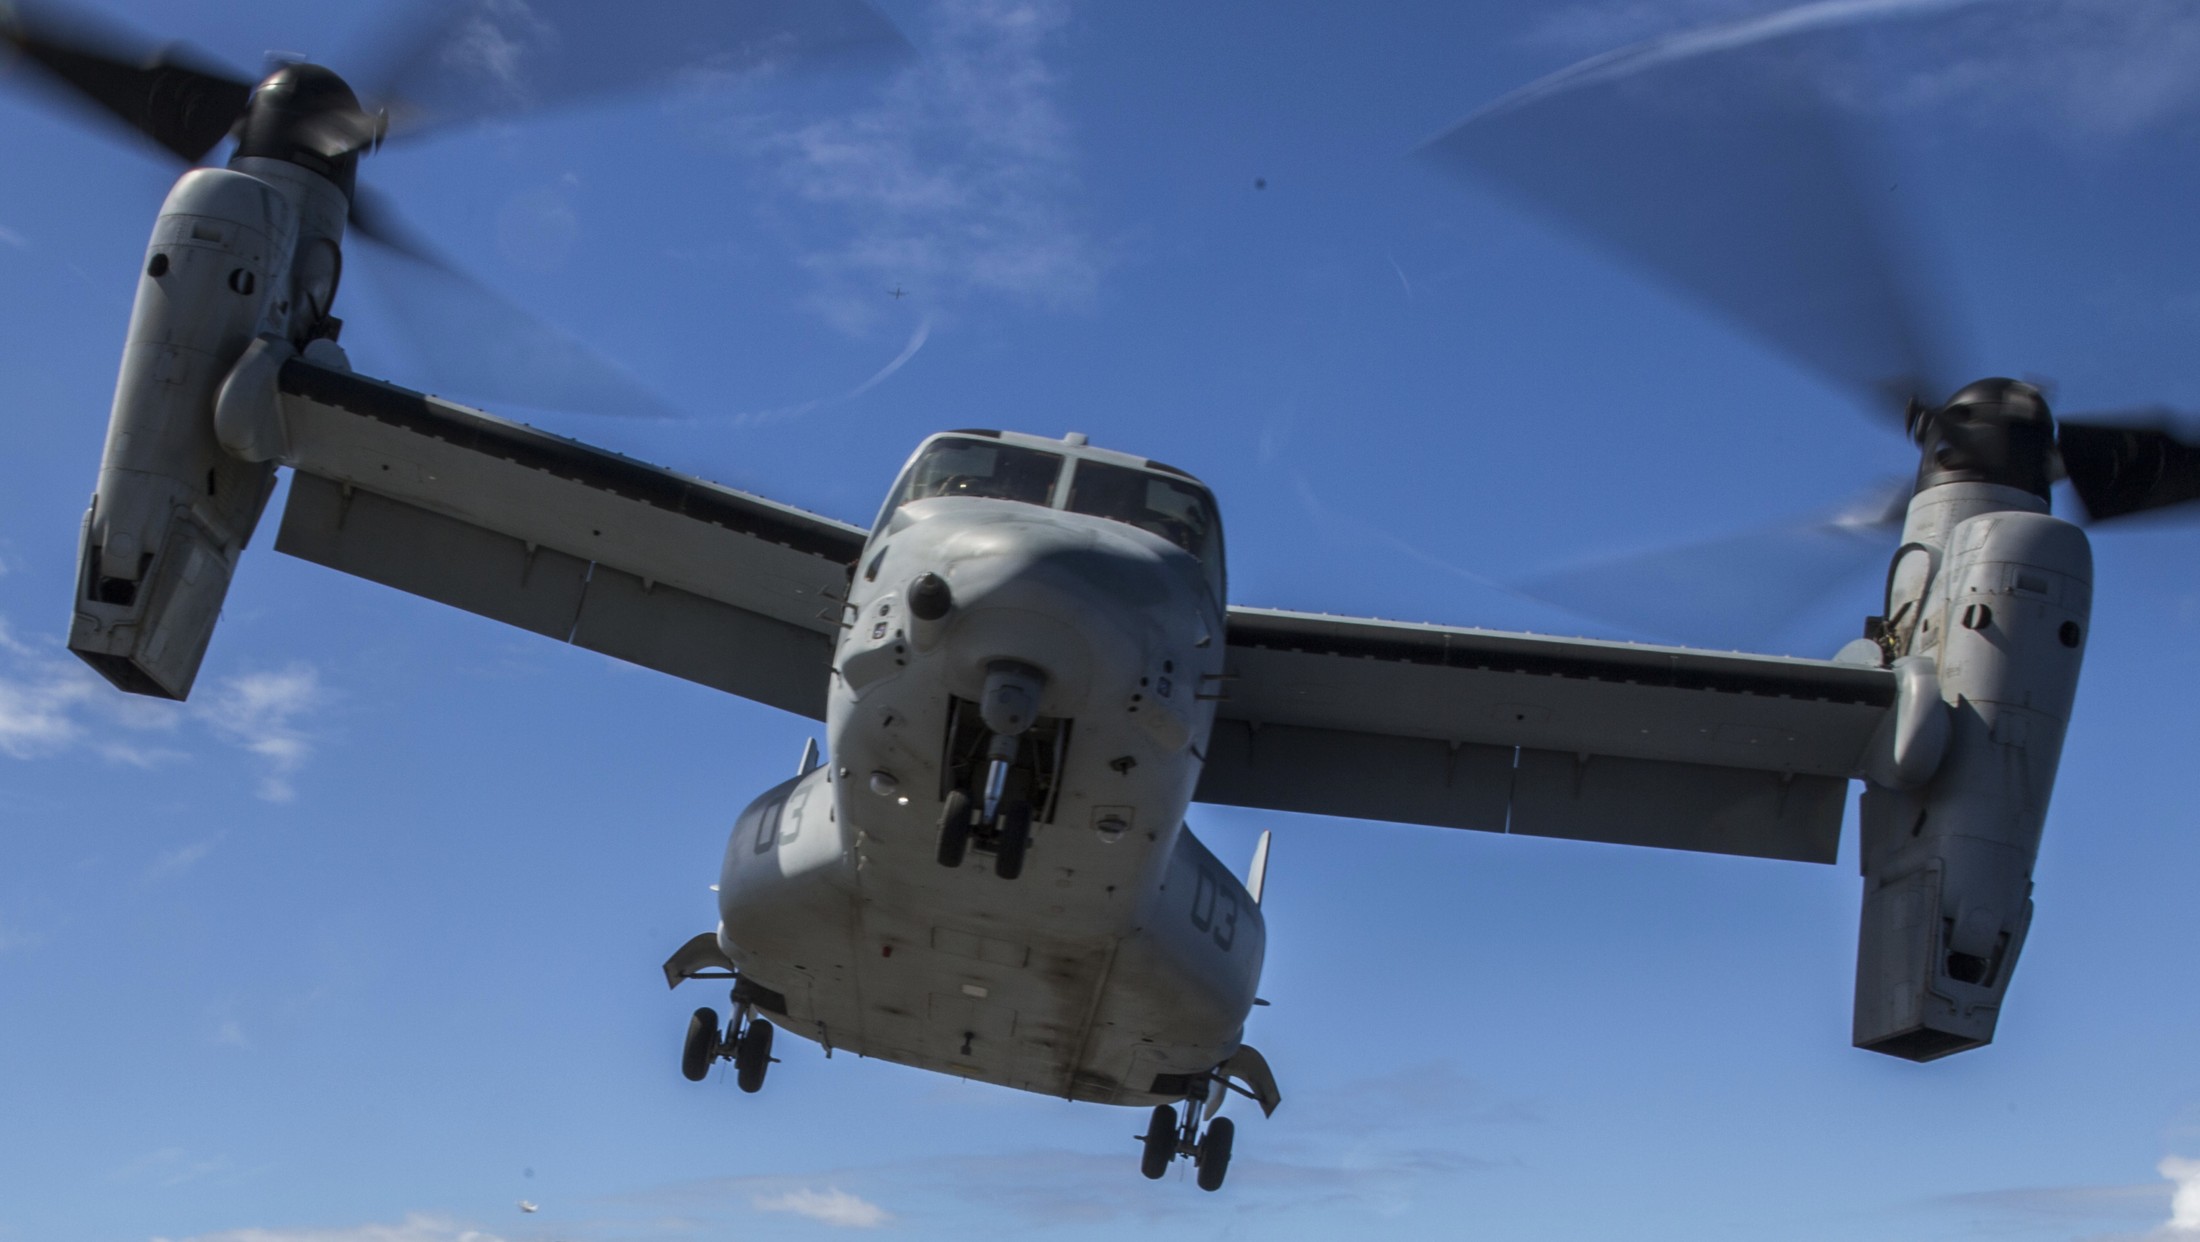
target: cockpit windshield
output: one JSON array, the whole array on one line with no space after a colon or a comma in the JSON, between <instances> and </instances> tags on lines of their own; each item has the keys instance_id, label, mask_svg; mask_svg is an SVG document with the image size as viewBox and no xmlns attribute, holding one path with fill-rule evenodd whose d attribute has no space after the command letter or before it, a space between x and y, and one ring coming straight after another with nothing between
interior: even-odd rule
<instances>
[{"instance_id":1,"label":"cockpit windshield","mask_svg":"<svg viewBox=\"0 0 2200 1242\"><path fill-rule=\"evenodd\" d=\"M1063 462L1062 455L994 441L946 436L930 443L910 466L886 511L890 512L907 502L935 497L991 498L1048 506Z\"/></svg>"},{"instance_id":2,"label":"cockpit windshield","mask_svg":"<svg viewBox=\"0 0 2200 1242\"><path fill-rule=\"evenodd\" d=\"M1087 459L1079 461L1071 481L1068 510L1115 520L1155 534L1188 551L1206 565L1211 575L1220 573L1220 533L1211 499L1204 489L1192 481Z\"/></svg>"},{"instance_id":3,"label":"cockpit windshield","mask_svg":"<svg viewBox=\"0 0 2200 1242\"><path fill-rule=\"evenodd\" d=\"M1164 539L1196 557L1217 600L1223 596L1222 534L1212 496L1191 478L1077 455L1064 498L1056 495L1067 455L968 434L949 434L928 441L908 467L881 515L882 525L905 504L935 498L1001 499L1043 507L1060 505L1070 511L1128 525Z\"/></svg>"}]
</instances>

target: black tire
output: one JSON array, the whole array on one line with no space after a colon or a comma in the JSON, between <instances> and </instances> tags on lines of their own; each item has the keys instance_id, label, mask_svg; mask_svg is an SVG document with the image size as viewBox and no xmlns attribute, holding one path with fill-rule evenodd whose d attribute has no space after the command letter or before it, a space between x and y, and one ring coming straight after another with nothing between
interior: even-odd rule
<instances>
[{"instance_id":1,"label":"black tire","mask_svg":"<svg viewBox=\"0 0 2200 1242\"><path fill-rule=\"evenodd\" d=\"M1154 1107L1148 1130L1143 1139L1141 1172L1148 1179L1159 1179L1164 1176L1176 1153L1177 1119L1173 1109L1165 1104Z\"/></svg>"},{"instance_id":2,"label":"black tire","mask_svg":"<svg viewBox=\"0 0 2200 1242\"><path fill-rule=\"evenodd\" d=\"M761 1089L770 1064L774 1030L771 1022L756 1018L750 1022L738 1041L735 1056L738 1085L743 1092L755 1094Z\"/></svg>"},{"instance_id":3,"label":"black tire","mask_svg":"<svg viewBox=\"0 0 2200 1242\"><path fill-rule=\"evenodd\" d=\"M1216 1191L1222 1186L1229 1166L1234 1139L1234 1124L1229 1118L1217 1118L1209 1124L1206 1134L1199 1144L1197 1184L1204 1191Z\"/></svg>"},{"instance_id":4,"label":"black tire","mask_svg":"<svg viewBox=\"0 0 2200 1242\"><path fill-rule=\"evenodd\" d=\"M969 794L961 790L956 790L947 795L941 819L937 856L940 866L958 869L963 863L971 832L971 810Z\"/></svg>"},{"instance_id":5,"label":"black tire","mask_svg":"<svg viewBox=\"0 0 2200 1242\"><path fill-rule=\"evenodd\" d=\"M681 1067L684 1077L691 1081L700 1082L707 1077L718 1050L720 1034L717 1016L713 1009L702 1008L695 1011L690 1020L681 1058Z\"/></svg>"},{"instance_id":6,"label":"black tire","mask_svg":"<svg viewBox=\"0 0 2200 1242\"><path fill-rule=\"evenodd\" d=\"M1019 877L1023 869L1031 834L1031 814L1029 804L1018 800L1002 808L997 839L995 867L997 875L1004 880L1013 880Z\"/></svg>"}]
</instances>

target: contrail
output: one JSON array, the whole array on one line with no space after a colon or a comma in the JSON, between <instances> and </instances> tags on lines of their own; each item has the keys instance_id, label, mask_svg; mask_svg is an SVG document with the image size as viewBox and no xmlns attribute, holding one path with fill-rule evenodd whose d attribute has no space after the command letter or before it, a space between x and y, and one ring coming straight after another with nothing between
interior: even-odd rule
<instances>
[{"instance_id":1,"label":"contrail","mask_svg":"<svg viewBox=\"0 0 2200 1242\"><path fill-rule=\"evenodd\" d=\"M1880 20L1945 12L2004 0L1816 0L1776 12L1692 31L1662 36L1594 56L1526 85L1482 107L1445 131L1445 135L1485 117L1523 107L1558 93L1622 79L1677 61L1767 42L1799 34Z\"/></svg>"},{"instance_id":2,"label":"contrail","mask_svg":"<svg viewBox=\"0 0 2200 1242\"><path fill-rule=\"evenodd\" d=\"M842 397L841 401L851 400L868 391L892 375L915 356L927 341L932 320L928 312L919 323L902 351L878 372Z\"/></svg>"},{"instance_id":3,"label":"contrail","mask_svg":"<svg viewBox=\"0 0 2200 1242\"><path fill-rule=\"evenodd\" d=\"M1403 268L1399 264L1393 254L1385 254L1397 275L1409 300L1413 300L1415 296L1414 289Z\"/></svg>"},{"instance_id":4,"label":"contrail","mask_svg":"<svg viewBox=\"0 0 2200 1242\"><path fill-rule=\"evenodd\" d=\"M816 399L781 408L737 414L730 421L739 426L759 426L802 416L819 409L851 401L874 388L899 370L919 352L928 339L932 318L928 312L920 321L900 353L876 373L851 390L836 397Z\"/></svg>"}]
</instances>

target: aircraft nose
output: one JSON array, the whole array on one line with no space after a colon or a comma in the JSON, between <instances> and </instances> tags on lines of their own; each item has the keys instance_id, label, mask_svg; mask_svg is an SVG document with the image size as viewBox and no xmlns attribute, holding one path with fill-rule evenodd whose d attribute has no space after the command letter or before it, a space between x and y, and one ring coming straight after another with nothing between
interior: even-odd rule
<instances>
[{"instance_id":1,"label":"aircraft nose","mask_svg":"<svg viewBox=\"0 0 2200 1242\"><path fill-rule=\"evenodd\" d=\"M955 603L942 637L955 685L982 686L987 666L998 660L1015 660L1044 671L1047 687L1041 713L1049 715L1077 715L1093 692L1095 675L1111 668L1138 670L1144 663L1149 613L1170 600L1165 568L1132 543L1105 540L1091 531L1037 523L973 527L942 548L945 575Z\"/></svg>"}]
</instances>

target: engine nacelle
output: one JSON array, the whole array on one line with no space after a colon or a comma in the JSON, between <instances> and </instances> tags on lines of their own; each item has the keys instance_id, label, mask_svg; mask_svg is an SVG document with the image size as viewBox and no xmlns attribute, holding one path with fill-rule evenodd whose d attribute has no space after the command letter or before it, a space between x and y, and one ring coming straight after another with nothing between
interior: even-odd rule
<instances>
[{"instance_id":1,"label":"engine nacelle","mask_svg":"<svg viewBox=\"0 0 2200 1242\"><path fill-rule=\"evenodd\" d=\"M1914 1060L1928 1060L1989 1043L2031 918L2031 875L2076 688L2089 616L2093 573L2089 545L2081 530L2042 511L2044 501L2004 509L2009 489L1980 484L1952 484L1919 494L1908 539L1891 576L1890 618L1907 617L1910 623L1890 638L1901 655L1933 658L1949 716L1945 750L1928 780L1908 790L1868 781L1861 802L1863 901L1853 1031L1855 1046Z\"/></svg>"},{"instance_id":2,"label":"engine nacelle","mask_svg":"<svg viewBox=\"0 0 2200 1242\"><path fill-rule=\"evenodd\" d=\"M264 180L225 169L199 169L186 174L170 192L153 232L136 296L96 491L84 524L70 648L122 690L182 700L190 690L227 592L231 575L274 484L273 464L243 461L222 450L212 415L220 386L256 334L284 331L290 314L288 273L296 234L296 211L284 194Z\"/></svg>"}]
</instances>

